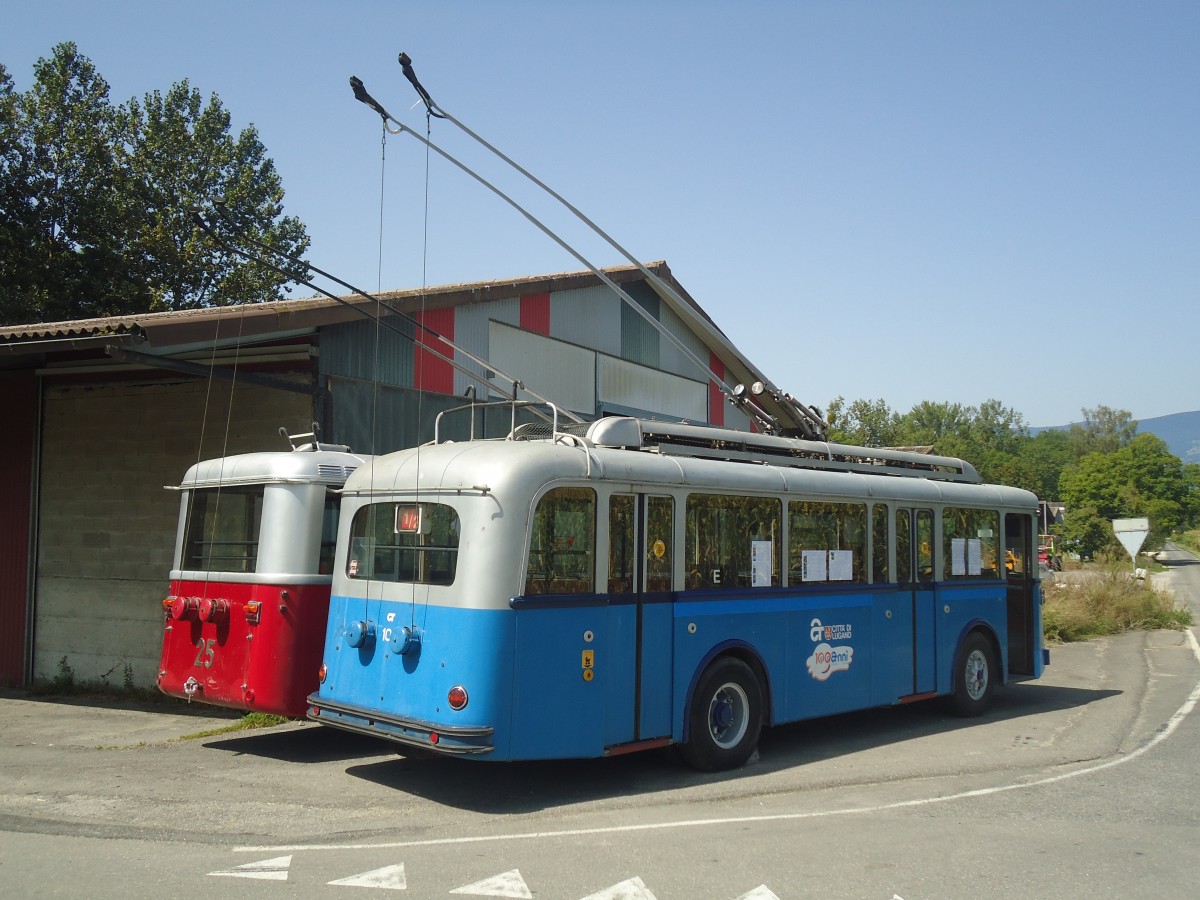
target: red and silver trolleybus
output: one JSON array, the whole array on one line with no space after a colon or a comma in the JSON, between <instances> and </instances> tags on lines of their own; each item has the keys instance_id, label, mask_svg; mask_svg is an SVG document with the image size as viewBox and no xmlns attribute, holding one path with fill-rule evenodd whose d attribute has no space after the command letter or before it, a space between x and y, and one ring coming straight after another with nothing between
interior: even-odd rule
<instances>
[{"instance_id":1,"label":"red and silver trolleybus","mask_svg":"<svg viewBox=\"0 0 1200 900\"><path fill-rule=\"evenodd\" d=\"M337 491L364 460L344 447L310 443L285 452L258 452L203 461L191 467L179 487L182 496L169 596L163 600L164 626L158 686L166 694L220 706L301 717L320 664L329 599L339 504Z\"/></svg>"}]
</instances>

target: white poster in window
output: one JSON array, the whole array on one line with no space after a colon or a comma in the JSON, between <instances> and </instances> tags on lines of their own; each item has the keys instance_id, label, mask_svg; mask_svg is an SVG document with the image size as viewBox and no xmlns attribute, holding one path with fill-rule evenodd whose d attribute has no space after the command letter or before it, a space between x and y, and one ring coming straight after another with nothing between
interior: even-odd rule
<instances>
[{"instance_id":1,"label":"white poster in window","mask_svg":"<svg viewBox=\"0 0 1200 900\"><path fill-rule=\"evenodd\" d=\"M967 574L973 576L979 576L982 572L982 541L978 539L969 539L967 542Z\"/></svg>"},{"instance_id":2,"label":"white poster in window","mask_svg":"<svg viewBox=\"0 0 1200 900\"><path fill-rule=\"evenodd\" d=\"M827 581L827 550L803 550L802 555L802 581Z\"/></svg>"},{"instance_id":3,"label":"white poster in window","mask_svg":"<svg viewBox=\"0 0 1200 900\"><path fill-rule=\"evenodd\" d=\"M848 581L853 580L853 550L830 550L829 555L829 581Z\"/></svg>"},{"instance_id":4,"label":"white poster in window","mask_svg":"<svg viewBox=\"0 0 1200 900\"><path fill-rule=\"evenodd\" d=\"M964 576L966 573L966 540L962 538L952 538L951 543L951 556L952 560L951 569L952 576Z\"/></svg>"},{"instance_id":5,"label":"white poster in window","mask_svg":"<svg viewBox=\"0 0 1200 900\"><path fill-rule=\"evenodd\" d=\"M772 585L772 541L751 541L751 587L767 587Z\"/></svg>"}]
</instances>

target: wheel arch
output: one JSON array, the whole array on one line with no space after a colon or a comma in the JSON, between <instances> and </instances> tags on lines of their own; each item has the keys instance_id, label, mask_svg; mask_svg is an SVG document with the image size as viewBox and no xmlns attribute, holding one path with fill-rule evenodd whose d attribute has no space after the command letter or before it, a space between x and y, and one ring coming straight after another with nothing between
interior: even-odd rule
<instances>
[{"instance_id":1,"label":"wheel arch","mask_svg":"<svg viewBox=\"0 0 1200 900\"><path fill-rule=\"evenodd\" d=\"M981 635L988 641L997 664L997 685L1007 684L1007 664L1004 648L992 623L985 619L977 618L965 624L959 634L954 647L954 652L951 656L948 680L952 692L955 677L959 653L964 643L972 634L977 633Z\"/></svg>"},{"instance_id":2,"label":"wheel arch","mask_svg":"<svg viewBox=\"0 0 1200 900\"><path fill-rule=\"evenodd\" d=\"M772 687L767 668L759 651L750 643L740 640L726 640L712 647L699 662L692 673L685 696L682 711L681 741L686 742L689 738L689 715L695 690L703 674L717 660L727 657L739 659L749 667L757 680L762 691L763 699L763 724L768 726L774 724L772 696Z\"/></svg>"}]
</instances>

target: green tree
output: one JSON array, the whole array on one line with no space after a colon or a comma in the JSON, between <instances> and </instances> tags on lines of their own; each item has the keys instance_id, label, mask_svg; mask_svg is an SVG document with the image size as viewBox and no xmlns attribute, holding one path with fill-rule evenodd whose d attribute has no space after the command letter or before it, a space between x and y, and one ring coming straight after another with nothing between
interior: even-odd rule
<instances>
[{"instance_id":1,"label":"green tree","mask_svg":"<svg viewBox=\"0 0 1200 900\"><path fill-rule=\"evenodd\" d=\"M309 243L299 220L282 215L284 194L278 174L252 126L242 131L236 139L230 133L231 117L215 94L205 104L199 92L184 79L164 95L157 91L147 94L142 102L131 100L122 111L123 132L129 137L128 156L131 181L138 202L130 214L129 238L144 283L150 288L152 309L177 309L274 299L282 286L279 274L260 266L250 266L217 247L193 225L190 209L210 206L214 198L222 198L229 216L237 228L255 235L256 239L290 255L302 253Z\"/></svg>"},{"instance_id":2,"label":"green tree","mask_svg":"<svg viewBox=\"0 0 1200 900\"><path fill-rule=\"evenodd\" d=\"M4 186L0 198L0 266L6 277L0 285L0 322L19 323L278 299L289 278L240 260L200 239L188 215L189 206L206 207L223 194L232 220L255 238L296 256L309 246L300 221L282 215L283 192L276 172L252 126L232 138L229 116L214 95L206 105L186 81L118 107L109 100L109 86L73 43L63 43L34 65L34 84L25 94L15 94L8 73L0 69L0 163Z\"/></svg>"},{"instance_id":3,"label":"green tree","mask_svg":"<svg viewBox=\"0 0 1200 900\"><path fill-rule=\"evenodd\" d=\"M1146 549L1158 549L1173 529L1192 523L1195 509L1194 484L1179 458L1171 454L1164 441L1149 433L1136 435L1124 446L1112 452L1093 452L1065 468L1060 478L1060 492L1067 507L1064 536L1076 534L1080 529L1076 520L1092 513L1102 521L1116 518L1145 517L1150 518L1151 530L1145 544Z\"/></svg>"},{"instance_id":4,"label":"green tree","mask_svg":"<svg viewBox=\"0 0 1200 900\"><path fill-rule=\"evenodd\" d=\"M898 416L883 399L873 400L856 400L848 405L843 397L839 396L829 404L827 419L830 425L830 436L833 441L867 447L898 446Z\"/></svg>"},{"instance_id":5,"label":"green tree","mask_svg":"<svg viewBox=\"0 0 1200 900\"><path fill-rule=\"evenodd\" d=\"M4 320L17 321L101 314L113 305L126 306L139 287L122 274L119 249L121 174L113 143L115 111L108 99L109 86L86 58L79 55L73 43L58 46L50 59L39 59L34 67L35 83L29 91L14 98L13 116L5 143L13 148L5 171L4 220L10 232L5 270L12 277L3 284Z\"/></svg>"},{"instance_id":6,"label":"green tree","mask_svg":"<svg viewBox=\"0 0 1200 900\"><path fill-rule=\"evenodd\" d=\"M1033 491L1043 499L1059 499L1059 478L1062 471L1073 459L1068 431L1059 429L1041 431L1035 436L1026 435L1019 438L1015 452L1032 471L1036 486Z\"/></svg>"},{"instance_id":7,"label":"green tree","mask_svg":"<svg viewBox=\"0 0 1200 900\"><path fill-rule=\"evenodd\" d=\"M1114 409L1101 405L1094 409L1084 408L1081 411L1085 421L1071 425L1069 432L1070 442L1074 458L1079 459L1091 452L1113 452L1129 444L1137 433L1137 422L1129 411Z\"/></svg>"}]
</instances>

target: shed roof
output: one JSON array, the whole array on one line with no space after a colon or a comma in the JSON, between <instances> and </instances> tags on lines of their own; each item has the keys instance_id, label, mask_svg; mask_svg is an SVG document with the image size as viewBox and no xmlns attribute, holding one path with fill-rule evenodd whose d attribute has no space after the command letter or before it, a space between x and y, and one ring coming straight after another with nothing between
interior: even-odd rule
<instances>
[{"instance_id":1,"label":"shed roof","mask_svg":"<svg viewBox=\"0 0 1200 900\"><path fill-rule=\"evenodd\" d=\"M354 308L370 306L374 301L348 294L337 300L320 297L65 321L0 327L0 370L27 368L51 354L87 350L103 351L108 344L124 347L140 346L149 352L167 353L233 341L253 343L292 338L313 333L318 327L355 320L362 314ZM419 311L501 300L536 293L572 290L604 284L596 274L585 270L382 292L379 299L410 315ZM731 342L675 278L665 260L644 265L673 288L682 303L651 282L647 282L689 328L696 332L725 367L724 378L728 384L770 382ZM604 274L616 284L646 280L634 264L603 268ZM785 421L795 417L795 411L763 397L762 406Z\"/></svg>"}]
</instances>

